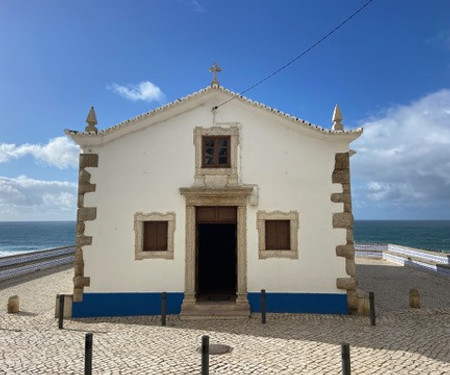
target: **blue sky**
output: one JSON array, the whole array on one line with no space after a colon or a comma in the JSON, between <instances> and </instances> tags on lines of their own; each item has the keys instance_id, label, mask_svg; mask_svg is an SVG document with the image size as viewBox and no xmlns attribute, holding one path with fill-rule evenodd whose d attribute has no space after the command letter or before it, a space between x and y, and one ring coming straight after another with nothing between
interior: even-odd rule
<instances>
[{"instance_id":1,"label":"blue sky","mask_svg":"<svg viewBox=\"0 0 450 375\"><path fill-rule=\"evenodd\" d=\"M212 79L208 69L215 60L223 68L219 78L222 86L236 92L241 92L283 65L310 46L364 4L366 0L287 0L278 2L261 0L153 0L126 1L122 0L71 1L67 0L2 0L0 7L0 220L75 220L78 149L62 134L65 128L83 130L90 105L95 106L100 128L105 128L206 87ZM358 152L352 159L352 186L355 219L450 219L450 16L450 2L446 0L374 0L365 10L305 56L271 79L244 95L248 97L321 126L330 127L333 108L339 102L347 129L364 126L364 135L351 146Z\"/></svg>"}]
</instances>

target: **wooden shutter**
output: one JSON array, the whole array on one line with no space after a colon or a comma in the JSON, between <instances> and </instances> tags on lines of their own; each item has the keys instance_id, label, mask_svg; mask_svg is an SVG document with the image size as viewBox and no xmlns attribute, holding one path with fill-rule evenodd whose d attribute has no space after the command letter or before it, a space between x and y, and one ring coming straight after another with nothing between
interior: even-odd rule
<instances>
[{"instance_id":1,"label":"wooden shutter","mask_svg":"<svg viewBox=\"0 0 450 375\"><path fill-rule=\"evenodd\" d=\"M266 220L265 223L266 246L266 250L290 250L290 220Z\"/></svg>"},{"instance_id":2,"label":"wooden shutter","mask_svg":"<svg viewBox=\"0 0 450 375\"><path fill-rule=\"evenodd\" d=\"M168 225L168 221L145 221L144 224L144 232L143 251L167 251Z\"/></svg>"}]
</instances>

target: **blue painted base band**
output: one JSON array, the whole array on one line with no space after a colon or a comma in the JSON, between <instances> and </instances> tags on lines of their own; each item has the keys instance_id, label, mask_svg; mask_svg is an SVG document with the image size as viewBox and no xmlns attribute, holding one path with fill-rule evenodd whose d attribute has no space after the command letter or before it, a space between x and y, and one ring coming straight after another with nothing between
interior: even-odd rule
<instances>
[{"instance_id":1,"label":"blue painted base band","mask_svg":"<svg viewBox=\"0 0 450 375\"><path fill-rule=\"evenodd\" d=\"M153 293L84 293L82 302L74 302L72 308L72 317L94 317L117 316L156 315L161 315L161 293L155 292ZM319 294L297 293L266 293L266 312L271 313L304 313L327 314L348 314L346 294ZM181 310L181 305L185 294L181 292L175 292L173 293L167 293L166 306L166 314L179 314ZM252 313L261 312L261 292L249 292L248 299Z\"/></svg>"},{"instance_id":2,"label":"blue painted base band","mask_svg":"<svg viewBox=\"0 0 450 375\"><path fill-rule=\"evenodd\" d=\"M74 302L72 306L72 317L89 317L112 316L161 315L161 307L162 293L158 292L152 293L87 293L83 294L83 302ZM166 302L166 314L179 314L181 310L181 305L185 294L181 292L175 292L173 293L167 293Z\"/></svg>"},{"instance_id":3,"label":"blue painted base band","mask_svg":"<svg viewBox=\"0 0 450 375\"><path fill-rule=\"evenodd\" d=\"M266 292L266 312L271 313L302 313L325 314L348 314L347 301L346 294L312 293L272 293ZM248 295L248 299L250 304L251 312L261 312L261 292L250 292Z\"/></svg>"}]
</instances>

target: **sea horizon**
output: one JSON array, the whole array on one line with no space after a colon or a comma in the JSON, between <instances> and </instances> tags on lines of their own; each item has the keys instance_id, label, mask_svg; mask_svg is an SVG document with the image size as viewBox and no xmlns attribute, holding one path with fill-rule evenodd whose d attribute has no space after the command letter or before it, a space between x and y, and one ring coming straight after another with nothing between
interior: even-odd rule
<instances>
[{"instance_id":1,"label":"sea horizon","mask_svg":"<svg viewBox=\"0 0 450 375\"><path fill-rule=\"evenodd\" d=\"M433 219L429 220L419 219L409 219L405 220L393 219L356 219L354 225L354 242L359 243L377 243L384 244L388 243L420 249L450 253L450 220L444 219ZM0 257L66 246L75 245L76 225L76 220L54 220L8 221L0 221Z\"/></svg>"},{"instance_id":2,"label":"sea horizon","mask_svg":"<svg viewBox=\"0 0 450 375\"><path fill-rule=\"evenodd\" d=\"M450 221L450 219L355 219L355 221ZM0 220L0 224L2 222L76 222L76 218L72 220Z\"/></svg>"}]
</instances>

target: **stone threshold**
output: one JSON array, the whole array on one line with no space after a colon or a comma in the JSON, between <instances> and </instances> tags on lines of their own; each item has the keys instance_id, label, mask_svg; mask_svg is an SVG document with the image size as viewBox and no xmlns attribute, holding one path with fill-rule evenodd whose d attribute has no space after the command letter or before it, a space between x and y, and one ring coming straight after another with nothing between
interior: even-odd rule
<instances>
[{"instance_id":1,"label":"stone threshold","mask_svg":"<svg viewBox=\"0 0 450 375\"><path fill-rule=\"evenodd\" d=\"M180 317L181 320L188 320L203 319L207 318L212 319L235 319L239 318L246 319L250 318L250 309L248 304L238 304L233 301L212 301L209 300L205 301L198 301L194 304L184 305L181 310Z\"/></svg>"}]
</instances>

